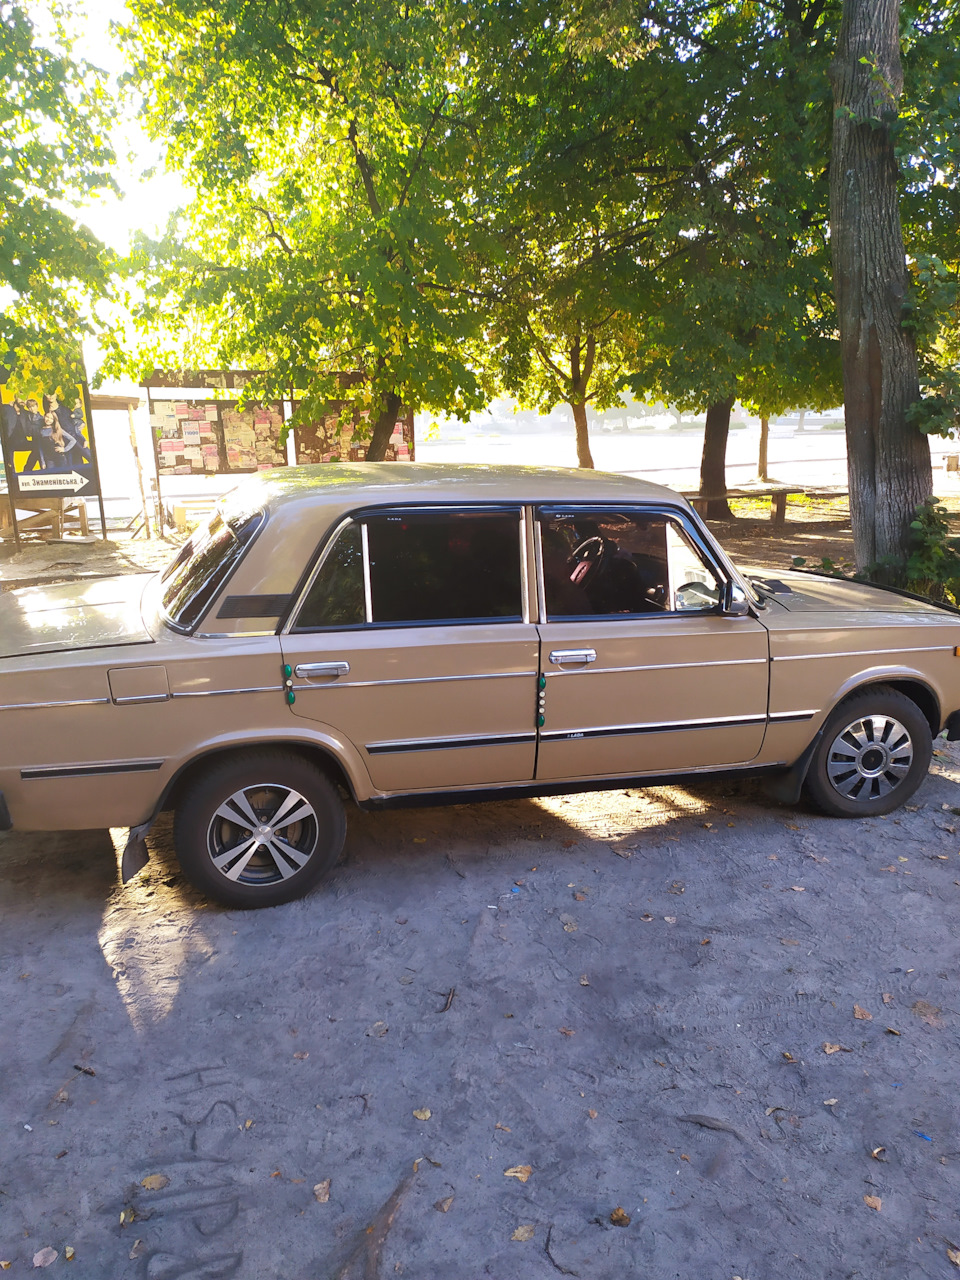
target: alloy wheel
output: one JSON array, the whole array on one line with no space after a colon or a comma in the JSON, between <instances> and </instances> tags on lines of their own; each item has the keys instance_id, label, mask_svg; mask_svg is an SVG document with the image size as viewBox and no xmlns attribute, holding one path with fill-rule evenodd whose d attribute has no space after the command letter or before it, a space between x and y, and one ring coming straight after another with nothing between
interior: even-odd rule
<instances>
[{"instance_id":1,"label":"alloy wheel","mask_svg":"<svg viewBox=\"0 0 960 1280\"><path fill-rule=\"evenodd\" d=\"M235 790L216 810L208 826L207 847L212 865L227 879L237 883L252 885L269 885L289 879L304 867L318 847L319 824L315 810L299 791L281 784L263 784Z\"/></svg>"}]
</instances>

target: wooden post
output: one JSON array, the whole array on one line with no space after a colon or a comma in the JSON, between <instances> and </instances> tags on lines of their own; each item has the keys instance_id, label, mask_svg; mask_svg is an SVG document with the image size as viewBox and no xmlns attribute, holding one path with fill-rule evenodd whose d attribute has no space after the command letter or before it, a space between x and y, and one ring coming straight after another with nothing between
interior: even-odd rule
<instances>
[{"instance_id":1,"label":"wooden post","mask_svg":"<svg viewBox=\"0 0 960 1280\"><path fill-rule=\"evenodd\" d=\"M146 538L151 539L151 530L149 510L144 487L144 477L137 444L134 414L132 406L128 404L128 416L130 440L137 471Z\"/></svg>"}]
</instances>

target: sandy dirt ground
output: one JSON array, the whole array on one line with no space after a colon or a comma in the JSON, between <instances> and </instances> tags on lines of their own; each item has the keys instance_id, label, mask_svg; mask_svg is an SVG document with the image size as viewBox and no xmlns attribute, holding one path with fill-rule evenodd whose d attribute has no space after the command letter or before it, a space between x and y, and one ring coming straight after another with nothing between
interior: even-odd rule
<instances>
[{"instance_id":1,"label":"sandy dirt ground","mask_svg":"<svg viewBox=\"0 0 960 1280\"><path fill-rule=\"evenodd\" d=\"M729 1280L939 1277L954 1273L946 1250L960 1247L956 904L960 901L960 751L940 743L930 776L910 808L884 819L842 822L772 804L752 785L718 783L351 816L345 862L306 900L257 914L224 911L200 899L180 879L165 827L151 838L152 861L134 882L118 888L115 847L107 833L0 836L0 1117L5 1135L0 1200L0 1257L22 1275L45 1248L78 1279L372 1280L376 1277L621 1280L624 1276Z\"/></svg>"},{"instance_id":2,"label":"sandy dirt ground","mask_svg":"<svg viewBox=\"0 0 960 1280\"><path fill-rule=\"evenodd\" d=\"M0 1258L13 1276L33 1272L35 1256L81 1280L477 1280L556 1279L734 1280L900 1280L956 1274L947 1251L960 1249L960 1142L957 906L960 901L960 749L940 741L929 778L910 807L882 820L838 821L772 804L755 785L712 782L566 797L351 816L344 863L307 900L256 914L225 911L199 898L180 878L165 824L152 835L149 867L125 888L117 885L117 852L126 832L0 836ZM111 549L46 547L0 563L4 582L151 567L176 545L115 542ZM845 538L835 512L810 512L809 526L772 539L762 525L717 528L735 558L776 568Z\"/></svg>"}]
</instances>

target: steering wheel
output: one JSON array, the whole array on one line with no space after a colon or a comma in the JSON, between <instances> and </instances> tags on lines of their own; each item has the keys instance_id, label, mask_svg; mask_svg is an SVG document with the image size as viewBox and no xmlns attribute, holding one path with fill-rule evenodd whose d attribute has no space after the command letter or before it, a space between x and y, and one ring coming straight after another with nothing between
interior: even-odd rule
<instances>
[{"instance_id":1,"label":"steering wheel","mask_svg":"<svg viewBox=\"0 0 960 1280\"><path fill-rule=\"evenodd\" d=\"M572 583L584 587L595 580L601 572L607 558L607 545L605 539L600 536L590 536L573 549L570 559L574 566L569 576Z\"/></svg>"}]
</instances>

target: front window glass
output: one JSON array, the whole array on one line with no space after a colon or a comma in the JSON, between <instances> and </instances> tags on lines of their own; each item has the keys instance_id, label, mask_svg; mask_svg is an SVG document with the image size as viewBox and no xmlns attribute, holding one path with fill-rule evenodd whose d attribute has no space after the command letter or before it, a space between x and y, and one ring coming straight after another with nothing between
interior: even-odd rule
<instances>
[{"instance_id":1,"label":"front window glass","mask_svg":"<svg viewBox=\"0 0 960 1280\"><path fill-rule=\"evenodd\" d=\"M216 512L207 525L194 533L162 575L163 592L162 604L168 618L176 627L189 631L194 629L227 580L262 521L263 515L259 512L225 520L220 512Z\"/></svg>"},{"instance_id":2,"label":"front window glass","mask_svg":"<svg viewBox=\"0 0 960 1280\"><path fill-rule=\"evenodd\" d=\"M539 522L547 616L551 619L714 609L720 600L720 585L714 573L675 524L661 514L586 512L541 513Z\"/></svg>"},{"instance_id":3,"label":"front window glass","mask_svg":"<svg viewBox=\"0 0 960 1280\"><path fill-rule=\"evenodd\" d=\"M393 513L370 517L367 522L373 621L377 623L484 620L488 619L521 620L520 512L461 512Z\"/></svg>"},{"instance_id":4,"label":"front window glass","mask_svg":"<svg viewBox=\"0 0 960 1280\"><path fill-rule=\"evenodd\" d=\"M365 621L363 562L360 526L351 523L343 530L326 556L298 615L295 629L299 631L316 629L355 626Z\"/></svg>"}]
</instances>

